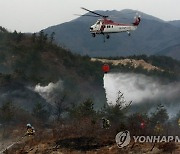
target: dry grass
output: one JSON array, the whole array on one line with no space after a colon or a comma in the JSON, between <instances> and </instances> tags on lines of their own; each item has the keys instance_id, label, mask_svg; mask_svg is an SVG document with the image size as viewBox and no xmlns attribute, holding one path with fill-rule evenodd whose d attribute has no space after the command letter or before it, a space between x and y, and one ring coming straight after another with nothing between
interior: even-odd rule
<instances>
[{"instance_id":1,"label":"dry grass","mask_svg":"<svg viewBox=\"0 0 180 154\"><path fill-rule=\"evenodd\" d=\"M86 119L78 122L79 123L72 123L67 125L57 124L51 128L47 129L37 128L36 135L33 137L27 137L7 151L7 153L12 154L14 153L19 154L27 153L34 154L56 154L61 153L70 154L68 153L77 154L82 154L86 153L89 154L93 153L100 154L130 154L157 154L170 152L175 151L179 151L175 149L174 143L162 144L156 144L153 150L154 151L150 151L153 145L154 144L148 143L142 143L144 144L137 143L132 147L133 143L130 143L128 146L121 149L118 148L115 142L115 139L116 129L111 127L110 129L104 129L99 126L99 124L92 124L90 120Z\"/></svg>"}]
</instances>

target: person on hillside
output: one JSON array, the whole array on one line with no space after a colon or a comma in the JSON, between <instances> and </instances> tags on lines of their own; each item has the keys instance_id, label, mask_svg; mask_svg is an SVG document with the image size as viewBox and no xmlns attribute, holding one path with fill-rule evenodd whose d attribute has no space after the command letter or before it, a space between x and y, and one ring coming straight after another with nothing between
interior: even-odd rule
<instances>
[{"instance_id":1,"label":"person on hillside","mask_svg":"<svg viewBox=\"0 0 180 154\"><path fill-rule=\"evenodd\" d=\"M109 129L110 125L110 121L108 119L104 118L102 118L102 127L105 129Z\"/></svg>"},{"instance_id":2,"label":"person on hillside","mask_svg":"<svg viewBox=\"0 0 180 154\"><path fill-rule=\"evenodd\" d=\"M178 125L180 128L180 117L178 120Z\"/></svg>"},{"instance_id":3,"label":"person on hillside","mask_svg":"<svg viewBox=\"0 0 180 154\"><path fill-rule=\"evenodd\" d=\"M164 130L162 124L159 123L161 122L157 122L157 124L155 126L154 131L157 135L161 135L162 134Z\"/></svg>"},{"instance_id":4,"label":"person on hillside","mask_svg":"<svg viewBox=\"0 0 180 154\"><path fill-rule=\"evenodd\" d=\"M34 126L33 128L31 124L27 124L26 127L27 125L27 130L25 136L30 136L35 135L35 131Z\"/></svg>"}]
</instances>

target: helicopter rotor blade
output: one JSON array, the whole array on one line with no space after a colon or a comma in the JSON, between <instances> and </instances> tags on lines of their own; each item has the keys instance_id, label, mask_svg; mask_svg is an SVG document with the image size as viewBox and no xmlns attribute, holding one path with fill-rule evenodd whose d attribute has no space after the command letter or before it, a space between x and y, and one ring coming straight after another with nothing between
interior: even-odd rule
<instances>
[{"instance_id":1,"label":"helicopter rotor blade","mask_svg":"<svg viewBox=\"0 0 180 154\"><path fill-rule=\"evenodd\" d=\"M73 14L77 16L81 16L94 17L98 17L100 16L92 15L86 15L75 14Z\"/></svg>"},{"instance_id":2,"label":"helicopter rotor blade","mask_svg":"<svg viewBox=\"0 0 180 154\"><path fill-rule=\"evenodd\" d=\"M91 13L95 14L104 18L107 18L109 16L102 15L93 11L87 9L83 7L80 8L84 10L85 10Z\"/></svg>"}]
</instances>

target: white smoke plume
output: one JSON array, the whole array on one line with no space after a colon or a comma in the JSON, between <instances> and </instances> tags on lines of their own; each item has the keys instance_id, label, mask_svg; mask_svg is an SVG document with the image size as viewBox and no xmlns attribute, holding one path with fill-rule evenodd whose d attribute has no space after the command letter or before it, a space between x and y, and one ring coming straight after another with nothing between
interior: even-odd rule
<instances>
[{"instance_id":1,"label":"white smoke plume","mask_svg":"<svg viewBox=\"0 0 180 154\"><path fill-rule=\"evenodd\" d=\"M177 108L174 106L179 106L178 103L180 103L180 82L176 82L163 84L159 80L145 75L132 73L110 73L104 75L104 86L106 93L107 102L110 103L115 104L117 97L118 91L121 91L124 95L126 101L133 101L133 105L134 104L145 102L144 100L149 100L153 102L157 100L159 100L162 102L169 102L169 107L171 103L172 107L167 109L172 111L172 108Z\"/></svg>"},{"instance_id":2,"label":"white smoke plume","mask_svg":"<svg viewBox=\"0 0 180 154\"><path fill-rule=\"evenodd\" d=\"M54 103L60 94L63 90L63 81L59 80L58 82L54 83L50 82L47 86L42 86L39 84L35 86L34 91L40 94L46 101L50 103Z\"/></svg>"}]
</instances>

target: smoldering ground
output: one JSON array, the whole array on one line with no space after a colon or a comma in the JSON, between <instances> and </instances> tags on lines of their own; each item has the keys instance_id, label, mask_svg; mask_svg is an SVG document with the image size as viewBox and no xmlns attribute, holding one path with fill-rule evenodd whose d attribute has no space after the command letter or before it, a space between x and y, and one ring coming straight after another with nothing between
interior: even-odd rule
<instances>
[{"instance_id":1,"label":"smoldering ground","mask_svg":"<svg viewBox=\"0 0 180 154\"><path fill-rule=\"evenodd\" d=\"M124 95L126 101L133 101L133 105L140 107L144 110L149 111L150 111L158 105L156 104L164 104L168 111L170 115L171 117L172 115L177 113L180 109L180 82L162 82L161 79L155 78L140 74L130 73L110 73L104 75L104 86L106 94L107 102L110 103L115 104L117 97L118 91L121 91Z\"/></svg>"}]
</instances>

